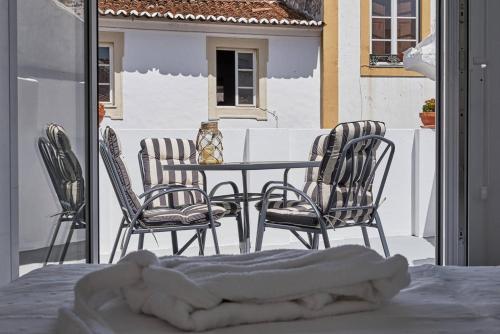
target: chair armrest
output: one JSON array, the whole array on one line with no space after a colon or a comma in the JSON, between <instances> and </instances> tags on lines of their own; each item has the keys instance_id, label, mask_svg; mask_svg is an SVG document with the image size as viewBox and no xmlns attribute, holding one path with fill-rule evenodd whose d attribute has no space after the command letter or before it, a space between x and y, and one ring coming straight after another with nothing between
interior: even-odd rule
<instances>
[{"instance_id":1,"label":"chair armrest","mask_svg":"<svg viewBox=\"0 0 500 334\"><path fill-rule=\"evenodd\" d=\"M273 186L267 190L263 197L262 207L261 211L261 215L266 213L268 208L268 203L271 196L273 192L277 190L281 190L285 192L288 191L295 193L299 198L303 198L307 203L311 205L316 214L319 218L323 216L322 215L319 210L316 204L307 194L302 191L290 186Z\"/></svg>"},{"instance_id":2,"label":"chair armrest","mask_svg":"<svg viewBox=\"0 0 500 334\"><path fill-rule=\"evenodd\" d=\"M154 192L159 191L171 189L180 188L189 188L182 185L157 185L148 190L138 196L140 198L142 198L149 195Z\"/></svg>"},{"instance_id":3,"label":"chair armrest","mask_svg":"<svg viewBox=\"0 0 500 334\"><path fill-rule=\"evenodd\" d=\"M265 193L269 187L270 186L274 184L275 184L292 187L292 188L299 189L294 186L288 183L286 183L283 181L270 181L266 183L265 183L261 191L261 193Z\"/></svg>"},{"instance_id":4,"label":"chair armrest","mask_svg":"<svg viewBox=\"0 0 500 334\"><path fill-rule=\"evenodd\" d=\"M215 195L216 191L222 187L227 185L231 187L233 191L234 195L238 195L240 193L238 187L235 182L229 181L225 181L227 182L223 182L219 183L213 187L209 194L210 199L211 198Z\"/></svg>"}]
</instances>

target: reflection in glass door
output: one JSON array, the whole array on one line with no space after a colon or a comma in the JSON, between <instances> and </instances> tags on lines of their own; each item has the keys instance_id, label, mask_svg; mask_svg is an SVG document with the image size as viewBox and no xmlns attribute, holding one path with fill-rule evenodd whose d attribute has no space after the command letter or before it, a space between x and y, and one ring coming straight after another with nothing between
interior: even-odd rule
<instances>
[{"instance_id":1,"label":"reflection in glass door","mask_svg":"<svg viewBox=\"0 0 500 334\"><path fill-rule=\"evenodd\" d=\"M88 99L86 83L87 63L85 12L87 0L19 0L17 4L18 85L19 229L20 275L48 263L60 263L83 262L87 261L87 215L88 181L86 175L88 171L87 144L87 117Z\"/></svg>"}]
</instances>

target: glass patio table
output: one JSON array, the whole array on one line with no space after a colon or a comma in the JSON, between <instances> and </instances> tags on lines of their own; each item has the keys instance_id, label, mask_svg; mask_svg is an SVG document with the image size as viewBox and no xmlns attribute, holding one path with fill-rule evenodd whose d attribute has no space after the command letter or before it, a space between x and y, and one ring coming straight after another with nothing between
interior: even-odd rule
<instances>
[{"instance_id":1,"label":"glass patio table","mask_svg":"<svg viewBox=\"0 0 500 334\"><path fill-rule=\"evenodd\" d=\"M234 195L213 196L213 200L222 201L234 201L239 203L243 203L243 242L240 243L240 253L249 253L251 248L250 237L249 208L249 202L262 200L263 193L248 193L248 180L247 171L270 170L275 170L279 169L284 170L284 177L283 181L286 185L288 181L288 172L292 169L319 167L321 162L319 161L261 161L259 162L230 162L219 164L188 164L162 165L163 170L192 171L199 171L203 173L206 171L241 171L243 188L241 193ZM278 195L274 197L280 197L283 195Z\"/></svg>"}]
</instances>

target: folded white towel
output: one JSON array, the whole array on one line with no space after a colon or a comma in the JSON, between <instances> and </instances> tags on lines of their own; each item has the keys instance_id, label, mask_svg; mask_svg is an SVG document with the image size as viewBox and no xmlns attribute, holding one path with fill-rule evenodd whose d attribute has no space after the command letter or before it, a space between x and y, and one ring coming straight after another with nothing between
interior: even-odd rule
<instances>
[{"instance_id":1,"label":"folded white towel","mask_svg":"<svg viewBox=\"0 0 500 334\"><path fill-rule=\"evenodd\" d=\"M183 330L198 331L240 324L313 318L331 315L371 310L381 306L410 283L407 260L399 255L386 259L374 251L360 246L349 245L320 251L296 250L278 250L231 256L193 257L189 258L176 256L159 259L151 252L141 251L129 254L116 265L89 274L81 279L75 287L75 313L95 332L105 333L105 321L98 316L98 308L117 296L121 296L133 311L156 316Z\"/></svg>"}]
</instances>

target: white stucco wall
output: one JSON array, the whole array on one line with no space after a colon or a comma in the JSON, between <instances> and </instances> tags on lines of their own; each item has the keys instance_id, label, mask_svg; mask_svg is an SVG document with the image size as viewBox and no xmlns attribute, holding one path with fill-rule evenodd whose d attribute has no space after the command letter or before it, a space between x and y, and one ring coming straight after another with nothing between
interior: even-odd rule
<instances>
[{"instance_id":1,"label":"white stucco wall","mask_svg":"<svg viewBox=\"0 0 500 334\"><path fill-rule=\"evenodd\" d=\"M126 129L149 128L197 128L201 121L208 121L208 65L206 57L206 36L241 38L267 38L269 42L269 60L267 65L268 75L267 87L268 109L278 113L280 127L289 128L320 128L320 95L321 91L320 74L320 31L314 36L275 36L271 34L259 35L259 30L253 30L250 26L246 34L217 33L128 29L121 29L124 33L123 82L123 120L109 122L113 127ZM235 128L277 127L273 117L269 116L268 121L225 119L220 122L222 127Z\"/></svg>"},{"instance_id":2,"label":"white stucco wall","mask_svg":"<svg viewBox=\"0 0 500 334\"><path fill-rule=\"evenodd\" d=\"M389 128L416 128L420 127L419 113L426 99L435 97L435 83L429 79L423 78L397 77L361 77L360 70L360 1L346 0L339 0L339 121L347 121L363 119L374 119L384 121ZM431 21L435 22L434 0L431 3Z\"/></svg>"}]
</instances>

